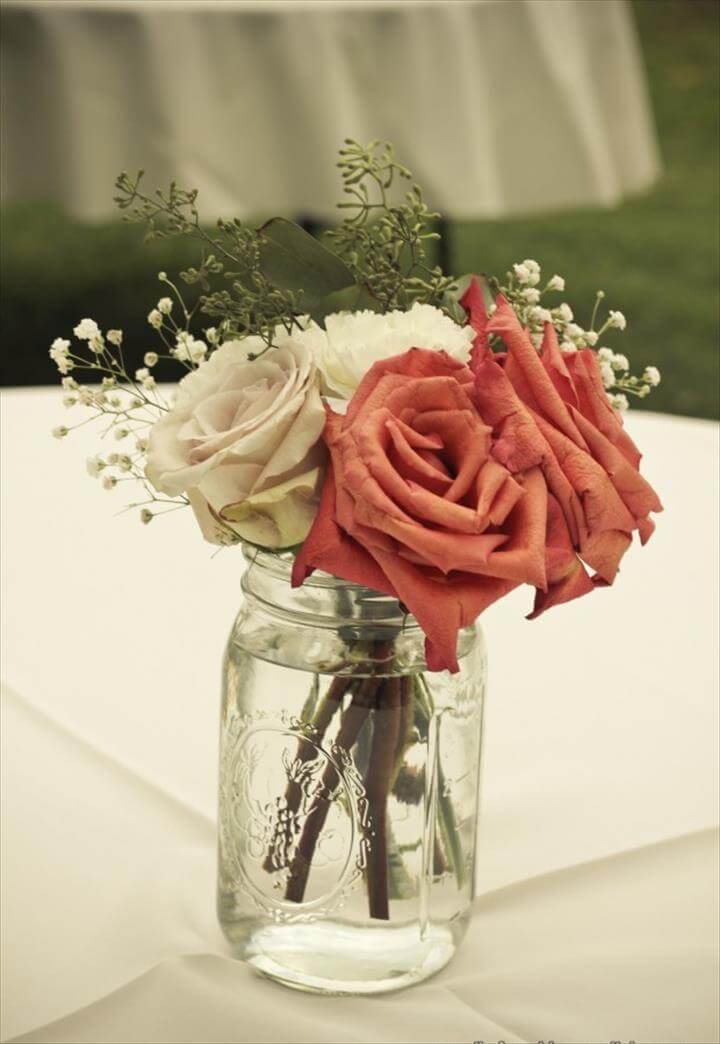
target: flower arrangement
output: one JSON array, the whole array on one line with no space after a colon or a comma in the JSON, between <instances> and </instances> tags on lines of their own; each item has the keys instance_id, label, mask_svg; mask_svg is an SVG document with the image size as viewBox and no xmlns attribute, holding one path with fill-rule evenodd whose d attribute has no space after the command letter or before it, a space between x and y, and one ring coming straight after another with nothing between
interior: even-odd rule
<instances>
[{"instance_id":1,"label":"flower arrangement","mask_svg":"<svg viewBox=\"0 0 720 1044\"><path fill-rule=\"evenodd\" d=\"M587 329L577 323L570 305L556 299L566 286L559 274L543 281L539 264L530 258L514 265L502 280L481 276L449 277L429 260L435 216L388 145L347 142L340 151L344 218L322 243L284 218L253 228L233 219L208 230L200 221L195 191L142 192L140 177L119 176L117 203L129 219L145 223L148 236L187 235L202 247L198 267L179 274L187 289L161 271L164 292L146 318L158 341L137 370L126 366L122 333L83 318L74 329L75 343L58 337L49 350L62 376L65 407L87 411L82 421L53 429L58 438L96 419L114 447L87 460L87 471L109 491L129 481L143 491L131 504L143 521L189 506L206 540L220 546L245 545L292 562L292 584L299 587L315 569L396 600L424 631L426 670L457 672L459 636L492 603L525 583L536 590L530 618L613 582L634 534L647 542L662 504L639 470L640 454L622 425L629 396L646 397L661 378L654 366L632 376L627 358L604 345L605 337L627 325L620 311L601 316L604 294L598 291ZM425 873L451 875L464 895L472 878L462 816L438 760L435 803L418 768L418 745L428 747L436 714L433 687L422 671L399 661L399 629L386 628L379 638L345 640L342 662L315 667L295 756L285 755L275 774L288 780L270 804L274 819L262 829L261 870L285 903L302 905L331 804L342 799L338 764L315 756L325 742L362 775L366 807L364 865L370 918L388 920L390 900L406 896L412 876L393 834L388 798L404 809L428 801L437 824ZM161 360L171 361L182 375L174 388L160 387L154 374ZM234 849L223 820L221 800L221 850Z\"/></svg>"},{"instance_id":2,"label":"flower arrangement","mask_svg":"<svg viewBox=\"0 0 720 1044\"><path fill-rule=\"evenodd\" d=\"M186 234L202 246L199 266L180 274L185 284L202 290L193 305L165 272L158 275L167 292L146 317L159 342L133 374L126 371L121 330L102 330L85 318L73 330L78 343L56 338L49 352L61 372L65 405L91 411L80 425L98 417L117 448L87 460L88 471L109 491L130 480L144 491L134 503L143 522L189 505L206 540L222 546L242 542L294 556L293 583L299 585L315 568L395 597L416 617L426 634L427 667L455 671L458 632L498 599L523 583L536 588L531 616L612 583L635 532L646 542L661 502L639 471L640 454L622 425L629 396L645 397L661 378L654 366L633 377L627 358L602 344L606 334L626 328L623 313L611 311L601 320L604 293L598 291L588 328L580 327L567 303L550 304L566 285L558 274L543 283L539 264L529 259L515 264L502 280L480 277L451 278L428 260L435 216L388 144L346 142L340 152L344 219L323 244L291 222L276 218L256 229L232 219L208 231L200 221L196 193L176 186L146 196L140 177L119 176L117 202L128 218L146 223L149 237ZM160 359L172 359L184 373L169 398L152 374ZM76 425L59 425L52 434L64 438ZM101 383L80 383L81 372Z\"/></svg>"}]
</instances>

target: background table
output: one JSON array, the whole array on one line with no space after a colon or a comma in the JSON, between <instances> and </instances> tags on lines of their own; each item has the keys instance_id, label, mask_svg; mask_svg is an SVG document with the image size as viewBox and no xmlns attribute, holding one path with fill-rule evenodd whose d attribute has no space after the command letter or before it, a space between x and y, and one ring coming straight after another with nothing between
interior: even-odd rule
<instances>
[{"instance_id":1,"label":"background table","mask_svg":"<svg viewBox=\"0 0 720 1044\"><path fill-rule=\"evenodd\" d=\"M3 4L3 189L8 198L55 197L78 216L97 218L112 212L113 181L120 170L147 169L148 184L198 187L203 217L277 213L337 218L338 186L334 155L343 138L389 138L425 188L428 200L448 217L494 216L585 204L608 205L651 184L658 171L657 148L631 15L623 0L306 0L7 0Z\"/></svg>"},{"instance_id":2,"label":"background table","mask_svg":"<svg viewBox=\"0 0 720 1044\"><path fill-rule=\"evenodd\" d=\"M58 443L48 430L64 419L58 392L9 391L2 402L4 502L3 798L4 1040L71 1042L344 1042L567 1041L716 1042L717 677L717 428L705 422L648 414L630 416L629 427L646 453L645 469L667 506L648 548L627 555L618 585L530 623L523 620L531 593L517 593L484 617L491 658L491 692L487 710L483 813L475 914L463 952L441 975L413 990L377 999L318 998L283 990L230 959L214 919L214 823L220 656L239 599L240 555L228 549L213 557L184 511L143 527L134 513L113 517L124 501L119 489L107 494L84 473L84 457L97 449L89 427Z\"/></svg>"}]
</instances>

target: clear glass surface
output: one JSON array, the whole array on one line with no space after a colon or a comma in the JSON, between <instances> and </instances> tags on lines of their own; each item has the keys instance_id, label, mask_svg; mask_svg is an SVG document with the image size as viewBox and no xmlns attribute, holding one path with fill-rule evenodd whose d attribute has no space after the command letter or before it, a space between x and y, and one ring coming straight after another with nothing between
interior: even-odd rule
<instances>
[{"instance_id":1,"label":"clear glass surface","mask_svg":"<svg viewBox=\"0 0 720 1044\"><path fill-rule=\"evenodd\" d=\"M463 936L473 895L482 715L486 670L484 642L477 626L459 636L460 673L424 673L423 633L395 600L318 573L296 591L289 584L291 559L246 549L249 567L243 579L244 602L231 633L225 657L220 752L218 910L220 922L236 956L278 981L297 988L330 993L376 993L407 986L438 971L450 960Z\"/></svg>"}]
</instances>

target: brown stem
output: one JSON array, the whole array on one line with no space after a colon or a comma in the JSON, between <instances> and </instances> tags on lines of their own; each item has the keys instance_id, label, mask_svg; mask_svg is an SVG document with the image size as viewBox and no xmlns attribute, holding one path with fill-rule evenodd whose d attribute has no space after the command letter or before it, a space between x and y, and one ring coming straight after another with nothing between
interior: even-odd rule
<instances>
[{"instance_id":1,"label":"brown stem","mask_svg":"<svg viewBox=\"0 0 720 1044\"><path fill-rule=\"evenodd\" d=\"M338 774L333 764L328 764L323 774L320 788L305 821L296 852L291 864L289 877L286 885L285 898L298 903L302 902L316 845L325 823L337 784ZM376 691L381 680L373 675L363 679L350 704L343 714L335 744L347 752L352 748L374 702Z\"/></svg>"},{"instance_id":2,"label":"brown stem","mask_svg":"<svg viewBox=\"0 0 720 1044\"><path fill-rule=\"evenodd\" d=\"M352 675L334 677L323 700L314 717L312 736L308 739L301 739L298 744L296 759L300 767L312 760L336 711L340 707L344 695L355 679ZM300 807L303 794L303 788L298 778L288 781L285 794L285 813L284 824L278 821L275 827L275 831L263 864L265 871L271 873L283 868L287 864L284 856L288 841L288 824L292 823Z\"/></svg>"},{"instance_id":3,"label":"brown stem","mask_svg":"<svg viewBox=\"0 0 720 1044\"><path fill-rule=\"evenodd\" d=\"M367 879L370 918L389 920L387 829L387 802L392 780L400 731L402 711L400 679L391 677L384 680L378 689L376 697L372 743L366 781L366 790L371 836L368 854Z\"/></svg>"},{"instance_id":4,"label":"brown stem","mask_svg":"<svg viewBox=\"0 0 720 1044\"><path fill-rule=\"evenodd\" d=\"M441 876L448 871L448 864L438 837L436 832L434 838L433 863L433 876Z\"/></svg>"}]
</instances>

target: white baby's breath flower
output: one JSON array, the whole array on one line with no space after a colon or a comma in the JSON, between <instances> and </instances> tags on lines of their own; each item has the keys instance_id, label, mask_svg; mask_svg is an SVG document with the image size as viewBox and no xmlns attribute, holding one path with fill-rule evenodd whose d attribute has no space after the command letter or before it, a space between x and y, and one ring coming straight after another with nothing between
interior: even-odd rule
<instances>
[{"instance_id":1,"label":"white baby's breath flower","mask_svg":"<svg viewBox=\"0 0 720 1044\"><path fill-rule=\"evenodd\" d=\"M658 386L661 380L661 375L659 369L653 366L649 366L645 368L643 376L648 385L652 387Z\"/></svg>"},{"instance_id":2,"label":"white baby's breath flower","mask_svg":"<svg viewBox=\"0 0 720 1044\"><path fill-rule=\"evenodd\" d=\"M537 323L541 323L552 322L552 315L549 309L540 307L536 307L531 310L531 318Z\"/></svg>"},{"instance_id":3,"label":"white baby's breath flower","mask_svg":"<svg viewBox=\"0 0 720 1044\"><path fill-rule=\"evenodd\" d=\"M206 339L210 344L214 344L218 343L220 335L215 327L210 327L204 331Z\"/></svg>"},{"instance_id":4,"label":"white baby's breath flower","mask_svg":"<svg viewBox=\"0 0 720 1044\"><path fill-rule=\"evenodd\" d=\"M113 452L108 455L107 463L110 465L115 466L119 463L120 456L117 452Z\"/></svg>"},{"instance_id":5,"label":"white baby's breath flower","mask_svg":"<svg viewBox=\"0 0 720 1044\"><path fill-rule=\"evenodd\" d=\"M531 259L526 259L521 263L512 265L517 281L523 285L531 286L536 286L540 280L540 267L538 263Z\"/></svg>"},{"instance_id":6,"label":"white baby's breath flower","mask_svg":"<svg viewBox=\"0 0 720 1044\"><path fill-rule=\"evenodd\" d=\"M607 323L610 327L613 327L623 331L627 325L627 320L623 313L619 311L611 311L609 313Z\"/></svg>"},{"instance_id":7,"label":"white baby's breath flower","mask_svg":"<svg viewBox=\"0 0 720 1044\"><path fill-rule=\"evenodd\" d=\"M69 430L66 426L62 425L53 428L51 432L52 436L57 439L61 439L67 436Z\"/></svg>"},{"instance_id":8,"label":"white baby's breath flower","mask_svg":"<svg viewBox=\"0 0 720 1044\"><path fill-rule=\"evenodd\" d=\"M105 475L102 479L102 488L109 491L114 489L116 486L118 481L116 477L111 475Z\"/></svg>"},{"instance_id":9,"label":"white baby's breath flower","mask_svg":"<svg viewBox=\"0 0 720 1044\"><path fill-rule=\"evenodd\" d=\"M604 362L611 362L614 356L614 352L610 349L606 347L602 347L597 350L597 356L599 361Z\"/></svg>"},{"instance_id":10,"label":"white baby's breath flower","mask_svg":"<svg viewBox=\"0 0 720 1044\"><path fill-rule=\"evenodd\" d=\"M64 376L61 383L63 389L67 391L73 391L78 390L79 386L75 378L68 376Z\"/></svg>"},{"instance_id":11,"label":"white baby's breath flower","mask_svg":"<svg viewBox=\"0 0 720 1044\"><path fill-rule=\"evenodd\" d=\"M153 351L150 351L145 353L143 361L144 361L146 367L152 368L158 363L159 357L157 353Z\"/></svg>"},{"instance_id":12,"label":"white baby's breath flower","mask_svg":"<svg viewBox=\"0 0 720 1044\"><path fill-rule=\"evenodd\" d=\"M122 343L123 337L123 331L118 329L111 329L106 332L106 339L112 344L119 347Z\"/></svg>"},{"instance_id":13,"label":"white baby's breath flower","mask_svg":"<svg viewBox=\"0 0 720 1044\"><path fill-rule=\"evenodd\" d=\"M176 337L176 346L171 350L171 354L180 361L187 361L190 359L189 346L193 339L191 335L185 331L180 331Z\"/></svg>"},{"instance_id":14,"label":"white baby's breath flower","mask_svg":"<svg viewBox=\"0 0 720 1044\"><path fill-rule=\"evenodd\" d=\"M113 376L107 376L102 379L101 385L103 389L108 389L116 387L117 383L117 379Z\"/></svg>"},{"instance_id":15,"label":"white baby's breath flower","mask_svg":"<svg viewBox=\"0 0 720 1044\"><path fill-rule=\"evenodd\" d=\"M569 338L576 342L585 340L585 330L577 324L572 322L567 325L566 334Z\"/></svg>"},{"instance_id":16,"label":"white baby's breath flower","mask_svg":"<svg viewBox=\"0 0 720 1044\"><path fill-rule=\"evenodd\" d=\"M609 362L600 362L599 367L600 373L603 385L606 389L612 388L615 383L615 373L612 366Z\"/></svg>"},{"instance_id":17,"label":"white baby's breath flower","mask_svg":"<svg viewBox=\"0 0 720 1044\"><path fill-rule=\"evenodd\" d=\"M563 340L560 345L561 351L569 353L573 353L577 351L577 346L571 341L567 340Z\"/></svg>"},{"instance_id":18,"label":"white baby's breath flower","mask_svg":"<svg viewBox=\"0 0 720 1044\"><path fill-rule=\"evenodd\" d=\"M372 364L417 347L432 350L443 350L456 359L467 363L475 333L470 326L459 326L440 310L426 303L416 303L408 310L380 314L368 311L335 313L325 318L325 330L312 321L304 328L293 332L293 340L310 349L322 374L324 386L330 395L349 400Z\"/></svg>"},{"instance_id":19,"label":"white baby's breath flower","mask_svg":"<svg viewBox=\"0 0 720 1044\"><path fill-rule=\"evenodd\" d=\"M75 366L68 357L70 346L70 341L61 338L57 338L53 341L49 351L49 356L56 365L60 373L64 375Z\"/></svg>"},{"instance_id":20,"label":"white baby's breath flower","mask_svg":"<svg viewBox=\"0 0 720 1044\"><path fill-rule=\"evenodd\" d=\"M117 441L121 441L128 436L129 432L126 428L119 427L114 430L114 436Z\"/></svg>"},{"instance_id":21,"label":"white baby's breath flower","mask_svg":"<svg viewBox=\"0 0 720 1044\"><path fill-rule=\"evenodd\" d=\"M148 447L148 438L141 437L136 439L135 444L136 449L138 453L145 453Z\"/></svg>"},{"instance_id":22,"label":"white baby's breath flower","mask_svg":"<svg viewBox=\"0 0 720 1044\"><path fill-rule=\"evenodd\" d=\"M143 508L140 513L140 519L143 524L149 524L152 520L154 516L152 512L148 508Z\"/></svg>"},{"instance_id":23,"label":"white baby's breath flower","mask_svg":"<svg viewBox=\"0 0 720 1044\"><path fill-rule=\"evenodd\" d=\"M565 279L559 275L554 274L549 281L547 285L547 290L562 292L565 288Z\"/></svg>"},{"instance_id":24,"label":"white baby's breath flower","mask_svg":"<svg viewBox=\"0 0 720 1044\"><path fill-rule=\"evenodd\" d=\"M650 393L651 389L647 384L640 387L637 392L638 397L643 398L647 397Z\"/></svg>"},{"instance_id":25,"label":"white baby's breath flower","mask_svg":"<svg viewBox=\"0 0 720 1044\"><path fill-rule=\"evenodd\" d=\"M599 336L596 331L585 331L585 339L590 346L594 347L597 343Z\"/></svg>"},{"instance_id":26,"label":"white baby's breath flower","mask_svg":"<svg viewBox=\"0 0 720 1044\"><path fill-rule=\"evenodd\" d=\"M162 282L168 281L167 280L167 274L165 271L162 271L158 272L158 280Z\"/></svg>"},{"instance_id":27,"label":"white baby's breath flower","mask_svg":"<svg viewBox=\"0 0 720 1044\"><path fill-rule=\"evenodd\" d=\"M620 393L615 394L608 394L608 399L612 407L619 412L625 412L629 406L629 402L626 395Z\"/></svg>"},{"instance_id":28,"label":"white baby's breath flower","mask_svg":"<svg viewBox=\"0 0 720 1044\"><path fill-rule=\"evenodd\" d=\"M143 379L142 384L143 388L148 391L153 391L156 387L156 381L154 376L150 375Z\"/></svg>"},{"instance_id":29,"label":"white baby's breath flower","mask_svg":"<svg viewBox=\"0 0 720 1044\"><path fill-rule=\"evenodd\" d=\"M149 376L149 370L146 368L140 368L135 371L135 380L141 382Z\"/></svg>"},{"instance_id":30,"label":"white baby's breath flower","mask_svg":"<svg viewBox=\"0 0 720 1044\"><path fill-rule=\"evenodd\" d=\"M528 287L521 291L522 298L530 305L537 305L540 300L540 291L537 289Z\"/></svg>"},{"instance_id":31,"label":"white baby's breath flower","mask_svg":"<svg viewBox=\"0 0 720 1044\"><path fill-rule=\"evenodd\" d=\"M611 365L614 370L619 371L629 371L629 361L626 356L619 354L614 354Z\"/></svg>"},{"instance_id":32,"label":"white baby's breath flower","mask_svg":"<svg viewBox=\"0 0 720 1044\"><path fill-rule=\"evenodd\" d=\"M157 309L160 313L164 315L168 315L171 313L173 306L173 300L169 297L162 297L157 304Z\"/></svg>"},{"instance_id":33,"label":"white baby's breath flower","mask_svg":"<svg viewBox=\"0 0 720 1044\"><path fill-rule=\"evenodd\" d=\"M207 345L201 340L193 339L188 345L188 350L191 360L196 363L199 363L203 360L207 353Z\"/></svg>"},{"instance_id":34,"label":"white baby's breath flower","mask_svg":"<svg viewBox=\"0 0 720 1044\"><path fill-rule=\"evenodd\" d=\"M86 462L86 470L89 475L94 478L98 478L106 465L105 463L99 455L95 455L88 458Z\"/></svg>"},{"instance_id":35,"label":"white baby's breath flower","mask_svg":"<svg viewBox=\"0 0 720 1044\"><path fill-rule=\"evenodd\" d=\"M79 324L75 327L73 332L78 339L90 341L94 338L102 336L100 330L96 322L90 318L86 318L81 320Z\"/></svg>"},{"instance_id":36,"label":"white baby's breath flower","mask_svg":"<svg viewBox=\"0 0 720 1044\"><path fill-rule=\"evenodd\" d=\"M71 394L65 394L62 399L63 404L66 408L70 408L77 404L78 400L78 396Z\"/></svg>"},{"instance_id":37,"label":"white baby's breath flower","mask_svg":"<svg viewBox=\"0 0 720 1044\"><path fill-rule=\"evenodd\" d=\"M94 392L87 386L80 386L78 389L79 400L82 405L89 406L93 404L94 400Z\"/></svg>"},{"instance_id":38,"label":"white baby's breath flower","mask_svg":"<svg viewBox=\"0 0 720 1044\"><path fill-rule=\"evenodd\" d=\"M160 329L163 324L163 314L156 308L151 310L147 317L147 321L154 329Z\"/></svg>"},{"instance_id":39,"label":"white baby's breath flower","mask_svg":"<svg viewBox=\"0 0 720 1044\"><path fill-rule=\"evenodd\" d=\"M567 303L561 303L554 311L554 313L562 323L566 324L571 323L574 317L574 313Z\"/></svg>"},{"instance_id":40,"label":"white baby's breath flower","mask_svg":"<svg viewBox=\"0 0 720 1044\"><path fill-rule=\"evenodd\" d=\"M118 466L122 472L127 472L131 471L132 467L132 462L130 457L124 454L119 457Z\"/></svg>"}]
</instances>

